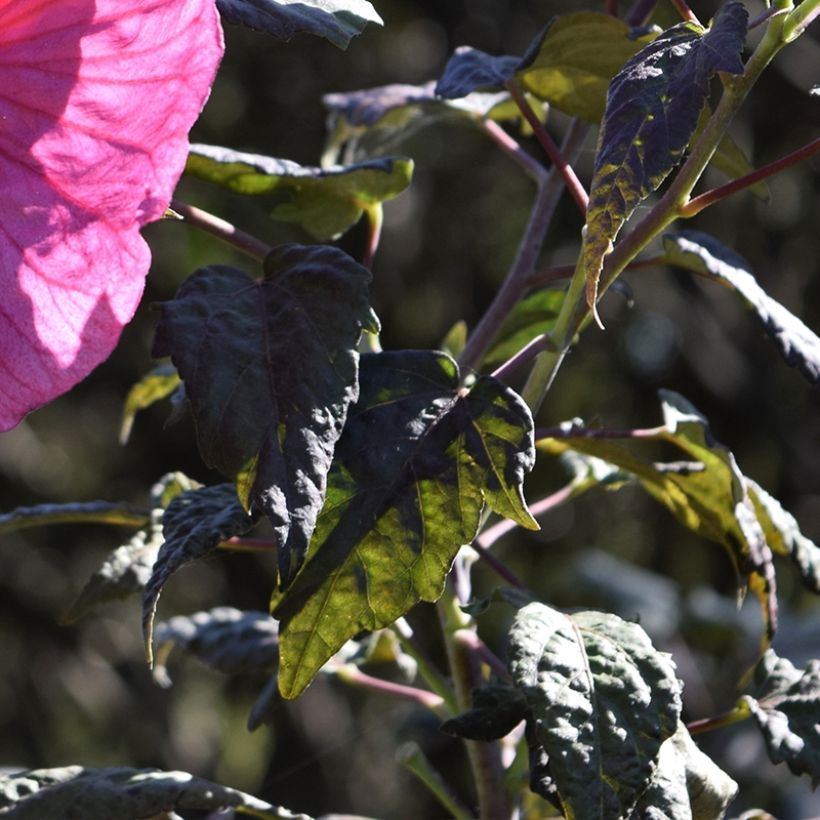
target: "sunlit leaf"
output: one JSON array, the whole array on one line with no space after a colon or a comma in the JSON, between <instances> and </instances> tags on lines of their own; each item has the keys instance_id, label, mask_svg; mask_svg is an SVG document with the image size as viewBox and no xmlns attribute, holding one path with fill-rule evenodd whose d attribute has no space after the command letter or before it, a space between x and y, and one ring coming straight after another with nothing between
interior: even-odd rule
<instances>
[{"instance_id":1,"label":"sunlit leaf","mask_svg":"<svg viewBox=\"0 0 820 820\"><path fill-rule=\"evenodd\" d=\"M269 673L278 663L278 625L269 613L239 610L229 607L219 607L211 610L187 616L174 616L166 622L158 623L154 628L155 650L154 679L165 685L171 684L166 669L167 659L176 646L193 655L209 667L227 674L250 674Z\"/></svg>"},{"instance_id":2,"label":"sunlit leaf","mask_svg":"<svg viewBox=\"0 0 820 820\"><path fill-rule=\"evenodd\" d=\"M132 386L127 395L124 405L119 438L121 444L125 444L129 439L135 417L138 412L167 397L173 393L181 383L175 368L169 364L161 364L150 371L138 382Z\"/></svg>"},{"instance_id":3,"label":"sunlit leaf","mask_svg":"<svg viewBox=\"0 0 820 820\"><path fill-rule=\"evenodd\" d=\"M335 239L355 224L366 210L395 197L408 187L412 176L413 161L405 158L387 158L371 160L342 167L320 168L302 166L292 161L239 152L217 146L191 145L186 173L245 195L281 194L285 200L273 208L271 215L275 219L299 224L317 240Z\"/></svg>"},{"instance_id":4,"label":"sunlit leaf","mask_svg":"<svg viewBox=\"0 0 820 820\"><path fill-rule=\"evenodd\" d=\"M421 600L434 601L441 595L448 571L459 548L475 538L485 505L528 528L538 529L523 500L522 482L533 463L531 414L520 398L497 380L481 376L467 394L460 390L457 364L445 354L426 351L405 351L362 356L361 396L338 443L328 482L328 493L304 567L285 594L273 597L274 616L281 620L280 692L288 698L297 696L338 648L358 632L387 626Z\"/></svg>"},{"instance_id":5,"label":"sunlit leaf","mask_svg":"<svg viewBox=\"0 0 820 820\"><path fill-rule=\"evenodd\" d=\"M664 236L664 245L668 259L671 263L708 277L736 291L757 316L768 336L774 341L787 364L795 367L814 385L820 384L820 338L798 318L777 301L767 295L757 282L747 263L739 254L725 246L712 236L699 231L688 230Z\"/></svg>"},{"instance_id":6,"label":"sunlit leaf","mask_svg":"<svg viewBox=\"0 0 820 820\"><path fill-rule=\"evenodd\" d=\"M361 33L369 22L382 24L382 20L368 0L216 0L217 7L228 22L242 24L272 35L280 39L288 40L296 34L307 33L325 38L341 49L346 49L351 39Z\"/></svg>"},{"instance_id":7,"label":"sunlit leaf","mask_svg":"<svg viewBox=\"0 0 820 820\"><path fill-rule=\"evenodd\" d=\"M255 525L256 517L246 512L237 499L234 487L230 484L221 484L187 491L173 499L164 513L162 521L164 541L153 567L152 574L145 587L143 599L143 629L148 659L152 660L153 626L158 601L164 585L172 575L184 565L207 556L224 540L247 532Z\"/></svg>"},{"instance_id":8,"label":"sunlit leaf","mask_svg":"<svg viewBox=\"0 0 820 820\"><path fill-rule=\"evenodd\" d=\"M275 820L311 820L307 815L293 813L231 788L219 785L184 772L120 767L100 769L69 766L62 768L33 770L0 776L0 817L7 816L16 820L66 820L71 817L86 820L134 820L138 818L170 817L172 812L216 811L235 809L235 813L220 815L228 818L236 816Z\"/></svg>"},{"instance_id":9,"label":"sunlit leaf","mask_svg":"<svg viewBox=\"0 0 820 820\"><path fill-rule=\"evenodd\" d=\"M820 781L820 725L817 718L820 713L820 661L811 661L803 671L797 669L787 660L768 650L757 666L748 693L740 700L751 712L764 737L770 759L776 763L786 763L795 775L809 774L814 788Z\"/></svg>"},{"instance_id":10,"label":"sunlit leaf","mask_svg":"<svg viewBox=\"0 0 820 820\"><path fill-rule=\"evenodd\" d=\"M775 581L771 550L763 526L757 517L748 481L740 471L731 452L715 440L705 418L684 398L670 391L661 391L665 424L653 435L642 434L640 441L626 443L611 439L580 435L540 440L537 447L557 455L572 450L595 456L634 476L646 491L669 510L682 524L700 535L725 547L739 574L746 579L760 600L767 624L767 640L771 639L776 627ZM680 452L684 461L656 463L641 455L638 445L648 441L668 442Z\"/></svg>"},{"instance_id":11,"label":"sunlit leaf","mask_svg":"<svg viewBox=\"0 0 820 820\"><path fill-rule=\"evenodd\" d=\"M445 733L464 738L482 741L496 740L509 734L525 717L528 706L527 701L521 690L508 685L492 684L472 690L472 709L444 722L439 729Z\"/></svg>"},{"instance_id":12,"label":"sunlit leaf","mask_svg":"<svg viewBox=\"0 0 820 820\"><path fill-rule=\"evenodd\" d=\"M611 84L600 135L590 192L585 238L582 251L589 303L594 306L603 261L620 229L640 202L656 189L679 162L697 126L700 113L708 98L711 79L718 71L737 74L744 70L740 55L744 44L748 14L740 1L731 0L719 8L710 28L705 32L693 23L681 23L666 31L630 59Z\"/></svg>"},{"instance_id":13,"label":"sunlit leaf","mask_svg":"<svg viewBox=\"0 0 820 820\"><path fill-rule=\"evenodd\" d=\"M548 769L566 814L579 820L632 816L632 811L651 778L663 742L676 732L681 708L680 685L670 656L655 649L641 627L610 614L581 611L570 616L534 602L518 611L509 634L509 666L515 685L523 691L530 709L536 738L546 754Z\"/></svg>"},{"instance_id":14,"label":"sunlit leaf","mask_svg":"<svg viewBox=\"0 0 820 820\"><path fill-rule=\"evenodd\" d=\"M241 270L220 266L200 269L182 285L174 301L164 303L154 354L170 355L184 381L197 432L199 448L204 461L236 481L239 497L246 508L255 505L270 517L279 545L280 573L285 584L299 567L324 499L326 476L349 406L357 398L358 342L362 328L377 328L368 303L369 272L337 248L292 246L278 247L266 260L263 280L252 280Z\"/></svg>"}]
</instances>

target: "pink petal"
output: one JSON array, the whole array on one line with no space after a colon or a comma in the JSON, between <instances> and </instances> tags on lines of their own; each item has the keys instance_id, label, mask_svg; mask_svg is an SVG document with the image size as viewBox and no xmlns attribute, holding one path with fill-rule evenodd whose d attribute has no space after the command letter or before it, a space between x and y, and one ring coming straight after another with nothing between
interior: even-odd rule
<instances>
[{"instance_id":1,"label":"pink petal","mask_svg":"<svg viewBox=\"0 0 820 820\"><path fill-rule=\"evenodd\" d=\"M0 0L0 295L0 430L14 426L26 413L71 388L112 352L124 325L132 318L142 293L151 256L138 228L163 215L184 164L188 148L187 134L207 98L223 50L222 35L214 0Z\"/></svg>"}]
</instances>

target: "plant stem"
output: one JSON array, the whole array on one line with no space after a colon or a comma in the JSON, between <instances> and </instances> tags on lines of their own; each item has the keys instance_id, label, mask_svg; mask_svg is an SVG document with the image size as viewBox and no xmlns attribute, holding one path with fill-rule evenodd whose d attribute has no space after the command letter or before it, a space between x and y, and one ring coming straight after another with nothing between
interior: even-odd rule
<instances>
[{"instance_id":1,"label":"plant stem","mask_svg":"<svg viewBox=\"0 0 820 820\"><path fill-rule=\"evenodd\" d=\"M208 212L173 198L170 204L170 208L184 218L185 221L206 232L220 239L249 256L262 262L273 249L270 245L243 231L232 224Z\"/></svg>"},{"instance_id":2,"label":"plant stem","mask_svg":"<svg viewBox=\"0 0 820 820\"><path fill-rule=\"evenodd\" d=\"M560 173L553 167L543 184L539 186L532 207L528 223L520 241L515 259L505 279L492 302L469 337L466 345L459 358L459 364L464 369L476 368L492 342L503 320L519 300L526 290L527 282L535 267L542 243L563 191L564 183ZM572 160L579 153L588 132L588 126L575 119L566 134L561 149L564 156Z\"/></svg>"},{"instance_id":3,"label":"plant stem","mask_svg":"<svg viewBox=\"0 0 820 820\"><path fill-rule=\"evenodd\" d=\"M533 339L521 349L492 372L491 376L496 379L503 380L524 365L530 362L537 354L546 349L553 347L552 341L547 334L540 334Z\"/></svg>"},{"instance_id":4,"label":"plant stem","mask_svg":"<svg viewBox=\"0 0 820 820\"><path fill-rule=\"evenodd\" d=\"M691 10L685 0L670 0L684 21L691 22L702 27L696 15Z\"/></svg>"},{"instance_id":5,"label":"plant stem","mask_svg":"<svg viewBox=\"0 0 820 820\"><path fill-rule=\"evenodd\" d=\"M478 657L491 668L499 678L506 681L511 680L510 675L505 664L481 639L474 630L468 629L456 630L453 636L454 640L471 650Z\"/></svg>"},{"instance_id":6,"label":"plant stem","mask_svg":"<svg viewBox=\"0 0 820 820\"><path fill-rule=\"evenodd\" d=\"M575 200L582 214L586 213L589 198L587 193L571 166L555 143L544 125L534 112L518 82L513 79L506 83L507 89L532 128L534 133L555 167L562 176L569 192Z\"/></svg>"},{"instance_id":7,"label":"plant stem","mask_svg":"<svg viewBox=\"0 0 820 820\"><path fill-rule=\"evenodd\" d=\"M505 581L511 586L518 589L526 589L525 584L502 562L491 552L479 542L480 537L471 545L481 559L490 567Z\"/></svg>"},{"instance_id":8,"label":"plant stem","mask_svg":"<svg viewBox=\"0 0 820 820\"><path fill-rule=\"evenodd\" d=\"M644 24L651 14L657 4L658 0L635 0L635 2L626 16L624 21L631 26L639 26Z\"/></svg>"},{"instance_id":9,"label":"plant stem","mask_svg":"<svg viewBox=\"0 0 820 820\"><path fill-rule=\"evenodd\" d=\"M703 733L726 727L745 720L749 718L751 713L745 702L742 699L733 709L720 715L709 718L700 719L687 724L687 728L690 734L694 734Z\"/></svg>"},{"instance_id":10,"label":"plant stem","mask_svg":"<svg viewBox=\"0 0 820 820\"><path fill-rule=\"evenodd\" d=\"M278 544L270 539L258 538L248 538L235 536L218 543L217 548L222 550L236 552L271 553L275 553L278 549Z\"/></svg>"},{"instance_id":11,"label":"plant stem","mask_svg":"<svg viewBox=\"0 0 820 820\"><path fill-rule=\"evenodd\" d=\"M737 192L753 185L820 152L820 137L801 148L744 176L706 192L692 199L680 209L681 217L688 218L695 215L707 207Z\"/></svg>"},{"instance_id":12,"label":"plant stem","mask_svg":"<svg viewBox=\"0 0 820 820\"><path fill-rule=\"evenodd\" d=\"M805 30L820 14L820 0L804 0L798 6L791 11L785 21L783 29L783 39L786 43L791 42L802 34Z\"/></svg>"},{"instance_id":13,"label":"plant stem","mask_svg":"<svg viewBox=\"0 0 820 820\"><path fill-rule=\"evenodd\" d=\"M520 144L514 139L496 122L484 117L481 121L483 129L503 151L539 184L545 182L549 173L545 167L522 148Z\"/></svg>"},{"instance_id":14,"label":"plant stem","mask_svg":"<svg viewBox=\"0 0 820 820\"><path fill-rule=\"evenodd\" d=\"M609 439L639 439L644 438L653 439L667 432L667 428L662 425L654 428L643 428L627 430L617 430L588 428L575 426L563 427L537 428L535 432L535 441L547 438L565 439L570 438Z\"/></svg>"},{"instance_id":15,"label":"plant stem","mask_svg":"<svg viewBox=\"0 0 820 820\"><path fill-rule=\"evenodd\" d=\"M619 8L618 10L619 5L618 0L606 0L606 9L607 13L613 16L617 17Z\"/></svg>"},{"instance_id":16,"label":"plant stem","mask_svg":"<svg viewBox=\"0 0 820 820\"><path fill-rule=\"evenodd\" d=\"M417 744L411 742L406 744L399 750L398 757L401 763L416 776L451 814L455 820L471 820L473 813L455 797L441 776L432 766Z\"/></svg>"},{"instance_id":17,"label":"plant stem","mask_svg":"<svg viewBox=\"0 0 820 820\"><path fill-rule=\"evenodd\" d=\"M442 710L445 701L438 695L432 692L392 682L363 673L355 664L344 664L335 670L336 677L351 686L362 688L412 701L431 710L441 717L445 716Z\"/></svg>"},{"instance_id":18,"label":"plant stem","mask_svg":"<svg viewBox=\"0 0 820 820\"><path fill-rule=\"evenodd\" d=\"M362 265L369 270L372 270L374 259L379 245L383 223L383 208L380 202L367 208L365 212L368 223L368 232L367 243L363 253L362 261Z\"/></svg>"},{"instance_id":19,"label":"plant stem","mask_svg":"<svg viewBox=\"0 0 820 820\"><path fill-rule=\"evenodd\" d=\"M475 631L474 621L461 610L449 584L436 606L437 606L449 666L453 679L459 711L467 711L471 705L471 691L482 684L480 664L473 654L467 650L463 643L453 638L457 631L469 629ZM482 820L505 820L512 816L512 809L504 785L499 743L465 740L478 799L478 817Z\"/></svg>"}]
</instances>

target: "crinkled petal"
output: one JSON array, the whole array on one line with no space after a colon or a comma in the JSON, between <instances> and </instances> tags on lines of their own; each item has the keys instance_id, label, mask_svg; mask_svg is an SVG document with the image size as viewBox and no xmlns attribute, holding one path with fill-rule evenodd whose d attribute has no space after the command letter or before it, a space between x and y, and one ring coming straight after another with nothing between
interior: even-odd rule
<instances>
[{"instance_id":1,"label":"crinkled petal","mask_svg":"<svg viewBox=\"0 0 820 820\"><path fill-rule=\"evenodd\" d=\"M142 293L151 255L138 229L163 215L187 156L187 134L206 101L224 46L215 0L0 0L0 346L0 430L14 426L26 413L71 388L110 354L124 325L132 318Z\"/></svg>"}]
</instances>

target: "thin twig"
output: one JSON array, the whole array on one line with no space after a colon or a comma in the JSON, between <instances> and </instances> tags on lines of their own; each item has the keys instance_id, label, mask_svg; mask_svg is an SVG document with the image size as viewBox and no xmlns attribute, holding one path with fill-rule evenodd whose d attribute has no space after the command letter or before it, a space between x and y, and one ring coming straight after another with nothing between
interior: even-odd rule
<instances>
[{"instance_id":1,"label":"thin twig","mask_svg":"<svg viewBox=\"0 0 820 820\"><path fill-rule=\"evenodd\" d=\"M518 142L514 139L495 121L485 118L480 121L483 129L504 152L527 172L539 184L545 182L549 172L541 163L524 150Z\"/></svg>"},{"instance_id":2,"label":"thin twig","mask_svg":"<svg viewBox=\"0 0 820 820\"><path fill-rule=\"evenodd\" d=\"M686 727L691 734L696 734L703 733L726 727L745 720L752 716L749 708L742 702L730 711L717 716L697 720L687 723Z\"/></svg>"},{"instance_id":3,"label":"thin twig","mask_svg":"<svg viewBox=\"0 0 820 820\"><path fill-rule=\"evenodd\" d=\"M518 82L513 79L506 83L507 89L532 128L535 135L551 160L562 176L569 192L575 200L582 214L586 214L589 198L586 191L571 165L564 156L539 118L535 114Z\"/></svg>"},{"instance_id":4,"label":"thin twig","mask_svg":"<svg viewBox=\"0 0 820 820\"><path fill-rule=\"evenodd\" d=\"M693 23L699 26L701 26L700 22L695 14L691 10L685 0L671 0L671 1L684 21Z\"/></svg>"},{"instance_id":5,"label":"thin twig","mask_svg":"<svg viewBox=\"0 0 820 820\"><path fill-rule=\"evenodd\" d=\"M468 648L493 670L497 676L503 680L510 680L510 674L505 664L484 642L473 629L464 629L458 630L453 634L453 639L457 642Z\"/></svg>"},{"instance_id":6,"label":"thin twig","mask_svg":"<svg viewBox=\"0 0 820 820\"><path fill-rule=\"evenodd\" d=\"M491 373L492 377L503 381L516 371L531 361L542 351L550 348L553 344L551 340L547 334L540 334L533 339L511 357L504 362Z\"/></svg>"},{"instance_id":7,"label":"thin twig","mask_svg":"<svg viewBox=\"0 0 820 820\"><path fill-rule=\"evenodd\" d=\"M368 208L365 212L368 225L367 243L363 253L362 261L362 265L371 271L380 240L383 223L383 208L380 202Z\"/></svg>"},{"instance_id":8,"label":"thin twig","mask_svg":"<svg viewBox=\"0 0 820 820\"><path fill-rule=\"evenodd\" d=\"M477 540L473 544L473 548L482 560L490 567L505 581L512 587L523 590L527 589L526 585L517 577L514 572L510 569Z\"/></svg>"},{"instance_id":9,"label":"thin twig","mask_svg":"<svg viewBox=\"0 0 820 820\"><path fill-rule=\"evenodd\" d=\"M249 256L259 261L263 261L274 248L252 235L243 231L225 220L201 209L178 200L173 199L170 204L170 208L182 217L185 221L206 232L218 238Z\"/></svg>"},{"instance_id":10,"label":"thin twig","mask_svg":"<svg viewBox=\"0 0 820 820\"><path fill-rule=\"evenodd\" d=\"M636 0L628 13L624 19L627 24L631 26L639 26L644 24L651 14L657 4L658 0Z\"/></svg>"},{"instance_id":11,"label":"thin twig","mask_svg":"<svg viewBox=\"0 0 820 820\"><path fill-rule=\"evenodd\" d=\"M444 700L437 694L424 690L392 682L363 673L355 664L345 664L334 670L336 677L349 685L413 701L433 711L438 713L444 704Z\"/></svg>"},{"instance_id":12,"label":"thin twig","mask_svg":"<svg viewBox=\"0 0 820 820\"><path fill-rule=\"evenodd\" d=\"M563 439L572 438L601 439L654 439L668 430L664 425L653 428L644 428L623 430L588 428L571 425L564 427L556 427L536 428L535 433L535 441L547 438Z\"/></svg>"}]
</instances>

